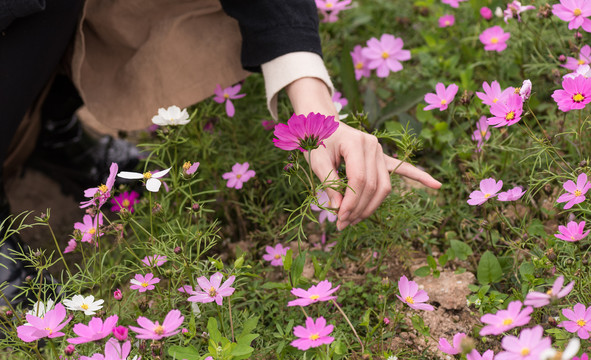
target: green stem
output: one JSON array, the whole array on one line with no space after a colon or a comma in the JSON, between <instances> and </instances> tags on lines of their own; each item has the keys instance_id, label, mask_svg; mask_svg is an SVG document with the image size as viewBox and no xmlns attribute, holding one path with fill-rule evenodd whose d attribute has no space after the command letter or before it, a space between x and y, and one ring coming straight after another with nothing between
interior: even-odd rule
<instances>
[{"instance_id":1,"label":"green stem","mask_svg":"<svg viewBox=\"0 0 591 360\"><path fill-rule=\"evenodd\" d=\"M57 249L61 259L68 273L69 277L72 277L72 274L65 259L58 243L55 235L49 222L47 222L47 225L49 229L55 245Z\"/></svg>"}]
</instances>

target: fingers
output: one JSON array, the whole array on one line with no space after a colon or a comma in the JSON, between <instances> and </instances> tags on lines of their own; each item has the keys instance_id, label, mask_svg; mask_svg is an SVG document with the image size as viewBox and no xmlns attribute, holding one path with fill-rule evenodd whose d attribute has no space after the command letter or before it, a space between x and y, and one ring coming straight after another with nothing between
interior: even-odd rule
<instances>
[{"instance_id":1,"label":"fingers","mask_svg":"<svg viewBox=\"0 0 591 360\"><path fill-rule=\"evenodd\" d=\"M435 189L439 189L442 184L427 173L421 170L410 164L391 157L385 154L386 164L388 171L393 171L398 174L420 182L424 185L431 188Z\"/></svg>"},{"instance_id":2,"label":"fingers","mask_svg":"<svg viewBox=\"0 0 591 360\"><path fill-rule=\"evenodd\" d=\"M312 169L318 178L322 181L333 181L338 179L337 167L339 166L340 162L331 158L330 153L323 148L319 148L312 151ZM329 204L325 204L325 207L332 208L340 208L343 196L339 192L327 187L325 190L329 198Z\"/></svg>"}]
</instances>

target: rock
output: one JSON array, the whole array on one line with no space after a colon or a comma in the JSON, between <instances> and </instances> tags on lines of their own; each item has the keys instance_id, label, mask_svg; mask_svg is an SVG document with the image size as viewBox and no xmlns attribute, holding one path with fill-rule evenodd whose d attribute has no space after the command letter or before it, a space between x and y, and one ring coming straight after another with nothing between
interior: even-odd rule
<instances>
[{"instance_id":1,"label":"rock","mask_svg":"<svg viewBox=\"0 0 591 360\"><path fill-rule=\"evenodd\" d=\"M451 271L443 271L437 279L433 277L419 278L414 279L421 289L425 290L429 296L429 303L438 302L444 310L458 310L466 307L466 296L471 293L467 286L475 281L475 276L469 272L465 272L461 274L456 274Z\"/></svg>"}]
</instances>

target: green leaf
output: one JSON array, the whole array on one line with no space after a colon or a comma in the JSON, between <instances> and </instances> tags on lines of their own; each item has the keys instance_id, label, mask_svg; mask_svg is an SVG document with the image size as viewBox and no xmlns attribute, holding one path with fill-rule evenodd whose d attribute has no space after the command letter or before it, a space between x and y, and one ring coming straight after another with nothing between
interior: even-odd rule
<instances>
[{"instance_id":1,"label":"green leaf","mask_svg":"<svg viewBox=\"0 0 591 360\"><path fill-rule=\"evenodd\" d=\"M443 267L445 266L448 260L448 257L445 253L438 258L438 263Z\"/></svg>"},{"instance_id":2,"label":"green leaf","mask_svg":"<svg viewBox=\"0 0 591 360\"><path fill-rule=\"evenodd\" d=\"M222 335L218 328L218 324L216 319L212 317L208 318L208 323L207 327L210 339L214 341L216 343L220 343L222 340Z\"/></svg>"},{"instance_id":3,"label":"green leaf","mask_svg":"<svg viewBox=\"0 0 591 360\"><path fill-rule=\"evenodd\" d=\"M270 282L266 282L262 284L261 288L266 289L278 289L287 290L291 289L291 286L289 284L285 283Z\"/></svg>"},{"instance_id":4,"label":"green leaf","mask_svg":"<svg viewBox=\"0 0 591 360\"><path fill-rule=\"evenodd\" d=\"M411 321L414 328L421 334L427 337L430 337L429 331L430 332L429 328L425 325L423 320L421 316L417 315L414 315L411 317Z\"/></svg>"},{"instance_id":5,"label":"green leaf","mask_svg":"<svg viewBox=\"0 0 591 360\"><path fill-rule=\"evenodd\" d=\"M431 268L428 266L423 266L414 271L414 273L416 276L423 277L429 276L431 273Z\"/></svg>"},{"instance_id":6,"label":"green leaf","mask_svg":"<svg viewBox=\"0 0 591 360\"><path fill-rule=\"evenodd\" d=\"M526 279L529 274L530 276L534 274L535 269L534 265L530 262L523 262L519 268L520 276L521 274L522 278Z\"/></svg>"},{"instance_id":7,"label":"green leaf","mask_svg":"<svg viewBox=\"0 0 591 360\"><path fill-rule=\"evenodd\" d=\"M223 264L221 261L212 257L208 257L208 260L219 270L223 270L224 265Z\"/></svg>"},{"instance_id":8,"label":"green leaf","mask_svg":"<svg viewBox=\"0 0 591 360\"><path fill-rule=\"evenodd\" d=\"M433 256L429 255L427 257L427 262L430 268L435 269L437 268L437 263Z\"/></svg>"},{"instance_id":9,"label":"green leaf","mask_svg":"<svg viewBox=\"0 0 591 360\"><path fill-rule=\"evenodd\" d=\"M473 252L470 246L463 242L458 240L450 240L450 244L457 258L461 260L466 260L468 256L473 254Z\"/></svg>"},{"instance_id":10,"label":"green leaf","mask_svg":"<svg viewBox=\"0 0 591 360\"><path fill-rule=\"evenodd\" d=\"M491 252L487 250L482 256L478 265L477 272L477 278L479 282L483 285L496 282L502 278L503 274L501 266L496 256Z\"/></svg>"},{"instance_id":11,"label":"green leaf","mask_svg":"<svg viewBox=\"0 0 591 360\"><path fill-rule=\"evenodd\" d=\"M258 316L254 316L245 321L242 327L242 329L241 333L238 338L239 339L251 333L256 327L259 318Z\"/></svg>"},{"instance_id":12,"label":"green leaf","mask_svg":"<svg viewBox=\"0 0 591 360\"><path fill-rule=\"evenodd\" d=\"M304 252L300 252L294 261L291 267L291 274L292 284L296 287L298 283L301 276L303 272L304 266L305 265L306 253Z\"/></svg>"},{"instance_id":13,"label":"green leaf","mask_svg":"<svg viewBox=\"0 0 591 360\"><path fill-rule=\"evenodd\" d=\"M292 264L293 256L293 250L289 249L286 253L283 263L284 265L284 270L289 272Z\"/></svg>"},{"instance_id":14,"label":"green leaf","mask_svg":"<svg viewBox=\"0 0 591 360\"><path fill-rule=\"evenodd\" d=\"M196 348L192 346L185 347L174 345L167 348L168 355L175 359L200 360L201 356Z\"/></svg>"}]
</instances>

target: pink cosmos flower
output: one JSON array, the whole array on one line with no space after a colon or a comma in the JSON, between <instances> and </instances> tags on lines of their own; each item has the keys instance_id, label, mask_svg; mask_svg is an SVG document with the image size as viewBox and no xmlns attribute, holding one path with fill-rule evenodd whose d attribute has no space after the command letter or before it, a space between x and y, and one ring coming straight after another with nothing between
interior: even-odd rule
<instances>
[{"instance_id":1,"label":"pink cosmos flower","mask_svg":"<svg viewBox=\"0 0 591 360\"><path fill-rule=\"evenodd\" d=\"M506 102L498 102L494 104L490 107L490 111L493 116L487 119L489 125L494 125L495 127L510 126L520 121L523 110L523 98L518 94L511 94L508 98Z\"/></svg>"},{"instance_id":2,"label":"pink cosmos flower","mask_svg":"<svg viewBox=\"0 0 591 360\"><path fill-rule=\"evenodd\" d=\"M92 318L87 325L80 323L74 325L73 332L80 337L74 338L69 338L67 341L72 344L80 344L103 339L111 334L118 320L118 315L112 315L103 322L102 318L94 317Z\"/></svg>"},{"instance_id":3,"label":"pink cosmos flower","mask_svg":"<svg viewBox=\"0 0 591 360\"><path fill-rule=\"evenodd\" d=\"M485 20L489 20L491 19L493 14L491 9L487 7L482 7L480 10L480 14Z\"/></svg>"},{"instance_id":4,"label":"pink cosmos flower","mask_svg":"<svg viewBox=\"0 0 591 360\"><path fill-rule=\"evenodd\" d=\"M571 30L576 29L582 26L585 31L591 32L591 22L588 18L591 14L591 3L587 0L560 0L560 4L553 5L552 13L561 19L561 20L569 22L568 28Z\"/></svg>"},{"instance_id":5,"label":"pink cosmos flower","mask_svg":"<svg viewBox=\"0 0 591 360\"><path fill-rule=\"evenodd\" d=\"M568 57L566 63L561 66L570 70L577 70L578 67L582 65L588 65L591 61L591 46L585 44L580 50L578 59L572 57Z\"/></svg>"},{"instance_id":6,"label":"pink cosmos flower","mask_svg":"<svg viewBox=\"0 0 591 360\"><path fill-rule=\"evenodd\" d=\"M535 6L522 6L520 2L518 1L512 1L507 5L507 9L505 10L504 11L504 20L507 24L508 19L512 18L517 17L518 21L521 21L520 15L523 11L536 9L535 8Z\"/></svg>"},{"instance_id":7,"label":"pink cosmos flower","mask_svg":"<svg viewBox=\"0 0 591 360\"><path fill-rule=\"evenodd\" d=\"M287 252L291 247L283 247L283 245L279 243L275 247L267 246L265 247L267 254L263 255L263 259L271 262L271 266L283 266L283 257L286 256Z\"/></svg>"},{"instance_id":8,"label":"pink cosmos flower","mask_svg":"<svg viewBox=\"0 0 591 360\"><path fill-rule=\"evenodd\" d=\"M230 287L235 280L235 276L230 276L222 285L221 282L223 275L219 272L217 272L211 276L210 280L203 276L196 279L201 290L195 290L190 292L191 296L187 300L192 302L207 303L215 301L220 307L222 304L222 298L233 294L236 288Z\"/></svg>"},{"instance_id":9,"label":"pink cosmos flower","mask_svg":"<svg viewBox=\"0 0 591 360\"><path fill-rule=\"evenodd\" d=\"M338 13L349 8L350 3L351 4L352 0L315 0L316 5L320 12L324 16L322 22L329 23L336 22L338 19Z\"/></svg>"},{"instance_id":10,"label":"pink cosmos flower","mask_svg":"<svg viewBox=\"0 0 591 360\"><path fill-rule=\"evenodd\" d=\"M82 235L81 242L87 242L92 243L96 237L102 236L105 233L97 233L97 229L99 229L103 224L103 220L102 213L100 213L93 218L91 215L85 215L83 218L83 223L77 222L74 224L74 228L80 231Z\"/></svg>"},{"instance_id":11,"label":"pink cosmos flower","mask_svg":"<svg viewBox=\"0 0 591 360\"><path fill-rule=\"evenodd\" d=\"M155 254L157 255L148 256L144 257L141 262L142 262L144 266L156 266L158 267L162 265L167 262L167 257L163 255L159 255Z\"/></svg>"},{"instance_id":12,"label":"pink cosmos flower","mask_svg":"<svg viewBox=\"0 0 591 360\"><path fill-rule=\"evenodd\" d=\"M571 360L589 360L589 356L585 353L584 353L580 356L582 357L573 357L573 359Z\"/></svg>"},{"instance_id":13,"label":"pink cosmos flower","mask_svg":"<svg viewBox=\"0 0 591 360\"><path fill-rule=\"evenodd\" d=\"M325 146L323 141L329 137L337 130L339 123L335 121L334 116L325 116L319 113L311 113L306 116L293 114L286 124L277 124L274 131L275 138L273 140L275 146L281 149L289 151L297 149L303 152L315 149L321 145Z\"/></svg>"},{"instance_id":14,"label":"pink cosmos flower","mask_svg":"<svg viewBox=\"0 0 591 360\"><path fill-rule=\"evenodd\" d=\"M362 54L368 61L368 69L377 69L377 76L382 78L387 77L390 71L397 72L403 69L400 61L405 61L411 59L411 54L409 50L403 50L402 48L404 44L402 38L397 38L390 34L383 34L379 40L376 38L372 38L367 41L367 47L362 50Z\"/></svg>"},{"instance_id":15,"label":"pink cosmos flower","mask_svg":"<svg viewBox=\"0 0 591 360\"><path fill-rule=\"evenodd\" d=\"M25 342L32 342L45 337L52 338L64 336L65 334L59 331L71 320L71 316L65 321L66 313L66 309L62 304L58 304L51 310L47 311L44 315L39 317L31 314L26 314L26 318L28 325L22 325L17 327L17 334L20 339Z\"/></svg>"},{"instance_id":16,"label":"pink cosmos flower","mask_svg":"<svg viewBox=\"0 0 591 360\"><path fill-rule=\"evenodd\" d=\"M505 102L511 94L513 94L515 89L512 87L502 90L499 83L495 79L490 85L485 81L483 84L484 93L482 92L476 92L477 97L481 99L484 104L491 106L498 102Z\"/></svg>"},{"instance_id":17,"label":"pink cosmos flower","mask_svg":"<svg viewBox=\"0 0 591 360\"><path fill-rule=\"evenodd\" d=\"M476 129L471 136L472 140L477 142L476 151L477 152L481 151L484 141L486 141L490 138L491 134L488 130L488 125L486 116L482 116L476 125Z\"/></svg>"},{"instance_id":18,"label":"pink cosmos flower","mask_svg":"<svg viewBox=\"0 0 591 360\"><path fill-rule=\"evenodd\" d=\"M490 198L494 198L501 189L503 184L502 180L497 181L492 178L488 178L480 181L480 190L473 191L470 195L470 199L467 200L468 204L475 206L476 205L480 205L487 201Z\"/></svg>"},{"instance_id":19,"label":"pink cosmos flower","mask_svg":"<svg viewBox=\"0 0 591 360\"><path fill-rule=\"evenodd\" d=\"M507 45L506 42L510 37L510 33L505 33L500 26L494 26L487 29L482 32L479 37L480 41L485 45L484 49L487 51L495 51L500 52L506 49Z\"/></svg>"},{"instance_id":20,"label":"pink cosmos flower","mask_svg":"<svg viewBox=\"0 0 591 360\"><path fill-rule=\"evenodd\" d=\"M334 338L328 335L333 331L334 325L326 325L326 320L321 316L315 320L309 316L305 321L306 327L298 326L294 327L294 335L300 338L291 342L291 345L303 351L320 346L324 344L329 344L333 342Z\"/></svg>"},{"instance_id":21,"label":"pink cosmos flower","mask_svg":"<svg viewBox=\"0 0 591 360\"><path fill-rule=\"evenodd\" d=\"M138 317L137 322L140 327L128 326L131 330L139 334L135 338L142 339L160 340L165 337L169 337L175 335L181 331L178 328L182 325L184 318L179 310L173 308L166 316L161 326L158 321L154 322L142 316Z\"/></svg>"},{"instance_id":22,"label":"pink cosmos flower","mask_svg":"<svg viewBox=\"0 0 591 360\"><path fill-rule=\"evenodd\" d=\"M434 311L433 306L425 303L429 298L427 292L423 290L419 290L417 283L413 281L409 281L406 276L403 275L398 282L398 286L400 295L396 294L398 298L412 308L418 310Z\"/></svg>"},{"instance_id":23,"label":"pink cosmos flower","mask_svg":"<svg viewBox=\"0 0 591 360\"><path fill-rule=\"evenodd\" d=\"M586 199L585 195L591 187L591 183L587 181L587 175L584 173L582 173L578 176L576 185L571 179L567 181L563 184L563 188L568 192L561 195L557 200L558 203L567 202L563 209L570 209L573 205L578 204L582 202Z\"/></svg>"},{"instance_id":24,"label":"pink cosmos flower","mask_svg":"<svg viewBox=\"0 0 591 360\"><path fill-rule=\"evenodd\" d=\"M323 280L316 285L311 286L308 290L306 290L299 288L292 288L291 293L299 298L295 300L290 301L287 306L306 306L316 302L327 301L332 300L338 298L335 296L330 296L340 288L340 285L332 289L332 283L327 280Z\"/></svg>"},{"instance_id":25,"label":"pink cosmos flower","mask_svg":"<svg viewBox=\"0 0 591 360\"><path fill-rule=\"evenodd\" d=\"M428 111L437 108L441 111L446 110L448 106L453 100L458 90L458 86L455 84L451 84L446 88L443 83L436 83L436 94L430 93L425 94L424 99L429 105L425 106L423 110Z\"/></svg>"},{"instance_id":26,"label":"pink cosmos flower","mask_svg":"<svg viewBox=\"0 0 591 360\"><path fill-rule=\"evenodd\" d=\"M438 19L439 27L441 28L453 26L455 22L455 17L451 14L447 14L442 16Z\"/></svg>"},{"instance_id":27,"label":"pink cosmos flower","mask_svg":"<svg viewBox=\"0 0 591 360\"><path fill-rule=\"evenodd\" d=\"M480 355L476 349L475 349L466 355L467 360L493 360L494 358L494 352L490 349L485 352L481 355Z\"/></svg>"},{"instance_id":28,"label":"pink cosmos flower","mask_svg":"<svg viewBox=\"0 0 591 360\"><path fill-rule=\"evenodd\" d=\"M229 188L241 189L244 183L251 179L256 174L254 170L249 170L249 162L242 163L244 164L237 163L233 165L231 172L224 173L222 176L223 179L228 180L226 186Z\"/></svg>"},{"instance_id":29,"label":"pink cosmos flower","mask_svg":"<svg viewBox=\"0 0 591 360\"><path fill-rule=\"evenodd\" d=\"M111 197L111 190L114 184L115 180L118 170L118 166L116 163L112 163L110 167L110 172L106 183L101 185L97 187L86 189L84 192L84 196L90 199L80 203L80 208L84 208L95 205L99 208Z\"/></svg>"},{"instance_id":30,"label":"pink cosmos flower","mask_svg":"<svg viewBox=\"0 0 591 360\"><path fill-rule=\"evenodd\" d=\"M241 84L239 84L222 89L219 83L214 91L215 95L213 100L218 103L222 103L226 102L226 112L229 117L233 117L235 113L235 109L233 104L231 100L239 99L245 96L247 94L238 94L241 89Z\"/></svg>"},{"instance_id":31,"label":"pink cosmos flower","mask_svg":"<svg viewBox=\"0 0 591 360\"><path fill-rule=\"evenodd\" d=\"M134 205L140 201L138 199L140 194L132 190L131 192L126 191L111 199L111 205L112 203L111 212L119 212L123 209L125 209L132 213L134 212Z\"/></svg>"},{"instance_id":32,"label":"pink cosmos flower","mask_svg":"<svg viewBox=\"0 0 591 360\"><path fill-rule=\"evenodd\" d=\"M529 306L521 310L523 304L519 301L511 301L506 310L500 310L495 314L486 314L482 316L480 320L487 325L480 330L480 335L484 336L492 334L494 335L498 335L516 327L526 325L530 320L530 315L533 311L533 308Z\"/></svg>"},{"instance_id":33,"label":"pink cosmos flower","mask_svg":"<svg viewBox=\"0 0 591 360\"><path fill-rule=\"evenodd\" d=\"M341 96L343 95L339 92L337 91L333 94L332 99L333 103L340 103L342 107L344 107L348 105L348 100L345 98Z\"/></svg>"},{"instance_id":34,"label":"pink cosmos flower","mask_svg":"<svg viewBox=\"0 0 591 360\"><path fill-rule=\"evenodd\" d=\"M67 253L73 252L76 249L77 245L77 241L74 239L70 239L67 246L64 250L64 254Z\"/></svg>"},{"instance_id":35,"label":"pink cosmos flower","mask_svg":"<svg viewBox=\"0 0 591 360\"><path fill-rule=\"evenodd\" d=\"M559 89L555 90L552 96L561 111L566 112L571 110L582 109L591 101L591 80L583 76L578 76L573 79L571 78L563 78L562 85L563 89Z\"/></svg>"},{"instance_id":36,"label":"pink cosmos flower","mask_svg":"<svg viewBox=\"0 0 591 360\"><path fill-rule=\"evenodd\" d=\"M461 342L467 335L464 333L456 333L453 338L453 346L449 343L447 339L443 338L440 338L439 343L438 349L443 352L450 355L454 355L458 354L462 352Z\"/></svg>"},{"instance_id":37,"label":"pink cosmos flower","mask_svg":"<svg viewBox=\"0 0 591 360\"><path fill-rule=\"evenodd\" d=\"M559 325L559 327L564 327L568 331L572 333L576 333L579 338L584 339L589 339L589 333L591 330L591 307L587 308L582 303L578 303L574 305L573 310L569 309L562 309L562 313L569 321L562 321Z\"/></svg>"},{"instance_id":38,"label":"pink cosmos flower","mask_svg":"<svg viewBox=\"0 0 591 360\"><path fill-rule=\"evenodd\" d=\"M574 221L570 221L566 227L561 225L559 227L559 233L554 236L565 241L572 242L578 241L584 238L588 235L590 231L582 232L584 231L585 221L578 223Z\"/></svg>"},{"instance_id":39,"label":"pink cosmos flower","mask_svg":"<svg viewBox=\"0 0 591 360\"><path fill-rule=\"evenodd\" d=\"M201 163L197 162L192 163L188 161L183 164L182 169L183 175L187 177L194 174L196 172L200 165L200 164Z\"/></svg>"},{"instance_id":40,"label":"pink cosmos flower","mask_svg":"<svg viewBox=\"0 0 591 360\"><path fill-rule=\"evenodd\" d=\"M140 274L136 274L134 279L130 280L131 284L130 289L136 289L140 292L145 292L148 290L152 290L155 288L154 284L160 283L160 279L155 277L152 273L149 273L144 276Z\"/></svg>"},{"instance_id":41,"label":"pink cosmos flower","mask_svg":"<svg viewBox=\"0 0 591 360\"><path fill-rule=\"evenodd\" d=\"M360 80L363 77L370 77L370 73L371 71L367 65L368 63L368 59L366 59L362 52L363 49L361 45L356 45L353 50L350 54L351 54L354 67L356 80Z\"/></svg>"},{"instance_id":42,"label":"pink cosmos flower","mask_svg":"<svg viewBox=\"0 0 591 360\"><path fill-rule=\"evenodd\" d=\"M310 206L313 211L319 211L320 213L318 221L322 224L327 218L329 222L333 222L337 220L337 216L334 212L320 208L317 204L311 204ZM317 194L317 200L319 205L328 208L332 207L329 197L325 190L320 190Z\"/></svg>"},{"instance_id":43,"label":"pink cosmos flower","mask_svg":"<svg viewBox=\"0 0 591 360\"><path fill-rule=\"evenodd\" d=\"M518 186L512 189L508 190L509 191L499 193L497 199L500 201L515 201L519 199L525 194L525 190L522 190L522 188Z\"/></svg>"},{"instance_id":44,"label":"pink cosmos flower","mask_svg":"<svg viewBox=\"0 0 591 360\"><path fill-rule=\"evenodd\" d=\"M105 344L105 355L104 360L127 360L128 357L131 351L131 341L127 341L122 344L116 339L112 338Z\"/></svg>"},{"instance_id":45,"label":"pink cosmos flower","mask_svg":"<svg viewBox=\"0 0 591 360\"><path fill-rule=\"evenodd\" d=\"M555 281L551 289L545 293L532 291L528 293L525 299L524 305L528 305L537 308L547 305L552 301L565 296L568 295L573 288L575 282L573 281L563 288L562 287L564 282L564 278L561 274Z\"/></svg>"},{"instance_id":46,"label":"pink cosmos flower","mask_svg":"<svg viewBox=\"0 0 591 360\"><path fill-rule=\"evenodd\" d=\"M272 120L263 120L262 119L261 124L265 130L269 131L274 130L276 123Z\"/></svg>"},{"instance_id":47,"label":"pink cosmos flower","mask_svg":"<svg viewBox=\"0 0 591 360\"><path fill-rule=\"evenodd\" d=\"M458 8L459 7L459 3L461 2L468 1L466 0L442 0L442 3L447 4L454 8Z\"/></svg>"},{"instance_id":48,"label":"pink cosmos flower","mask_svg":"<svg viewBox=\"0 0 591 360\"><path fill-rule=\"evenodd\" d=\"M505 351L500 353L495 356L495 360L538 360L543 351L551 347L551 341L549 337L542 338L544 330L540 325L530 329L523 329L518 337L510 335L505 336L502 340L502 346Z\"/></svg>"}]
</instances>

